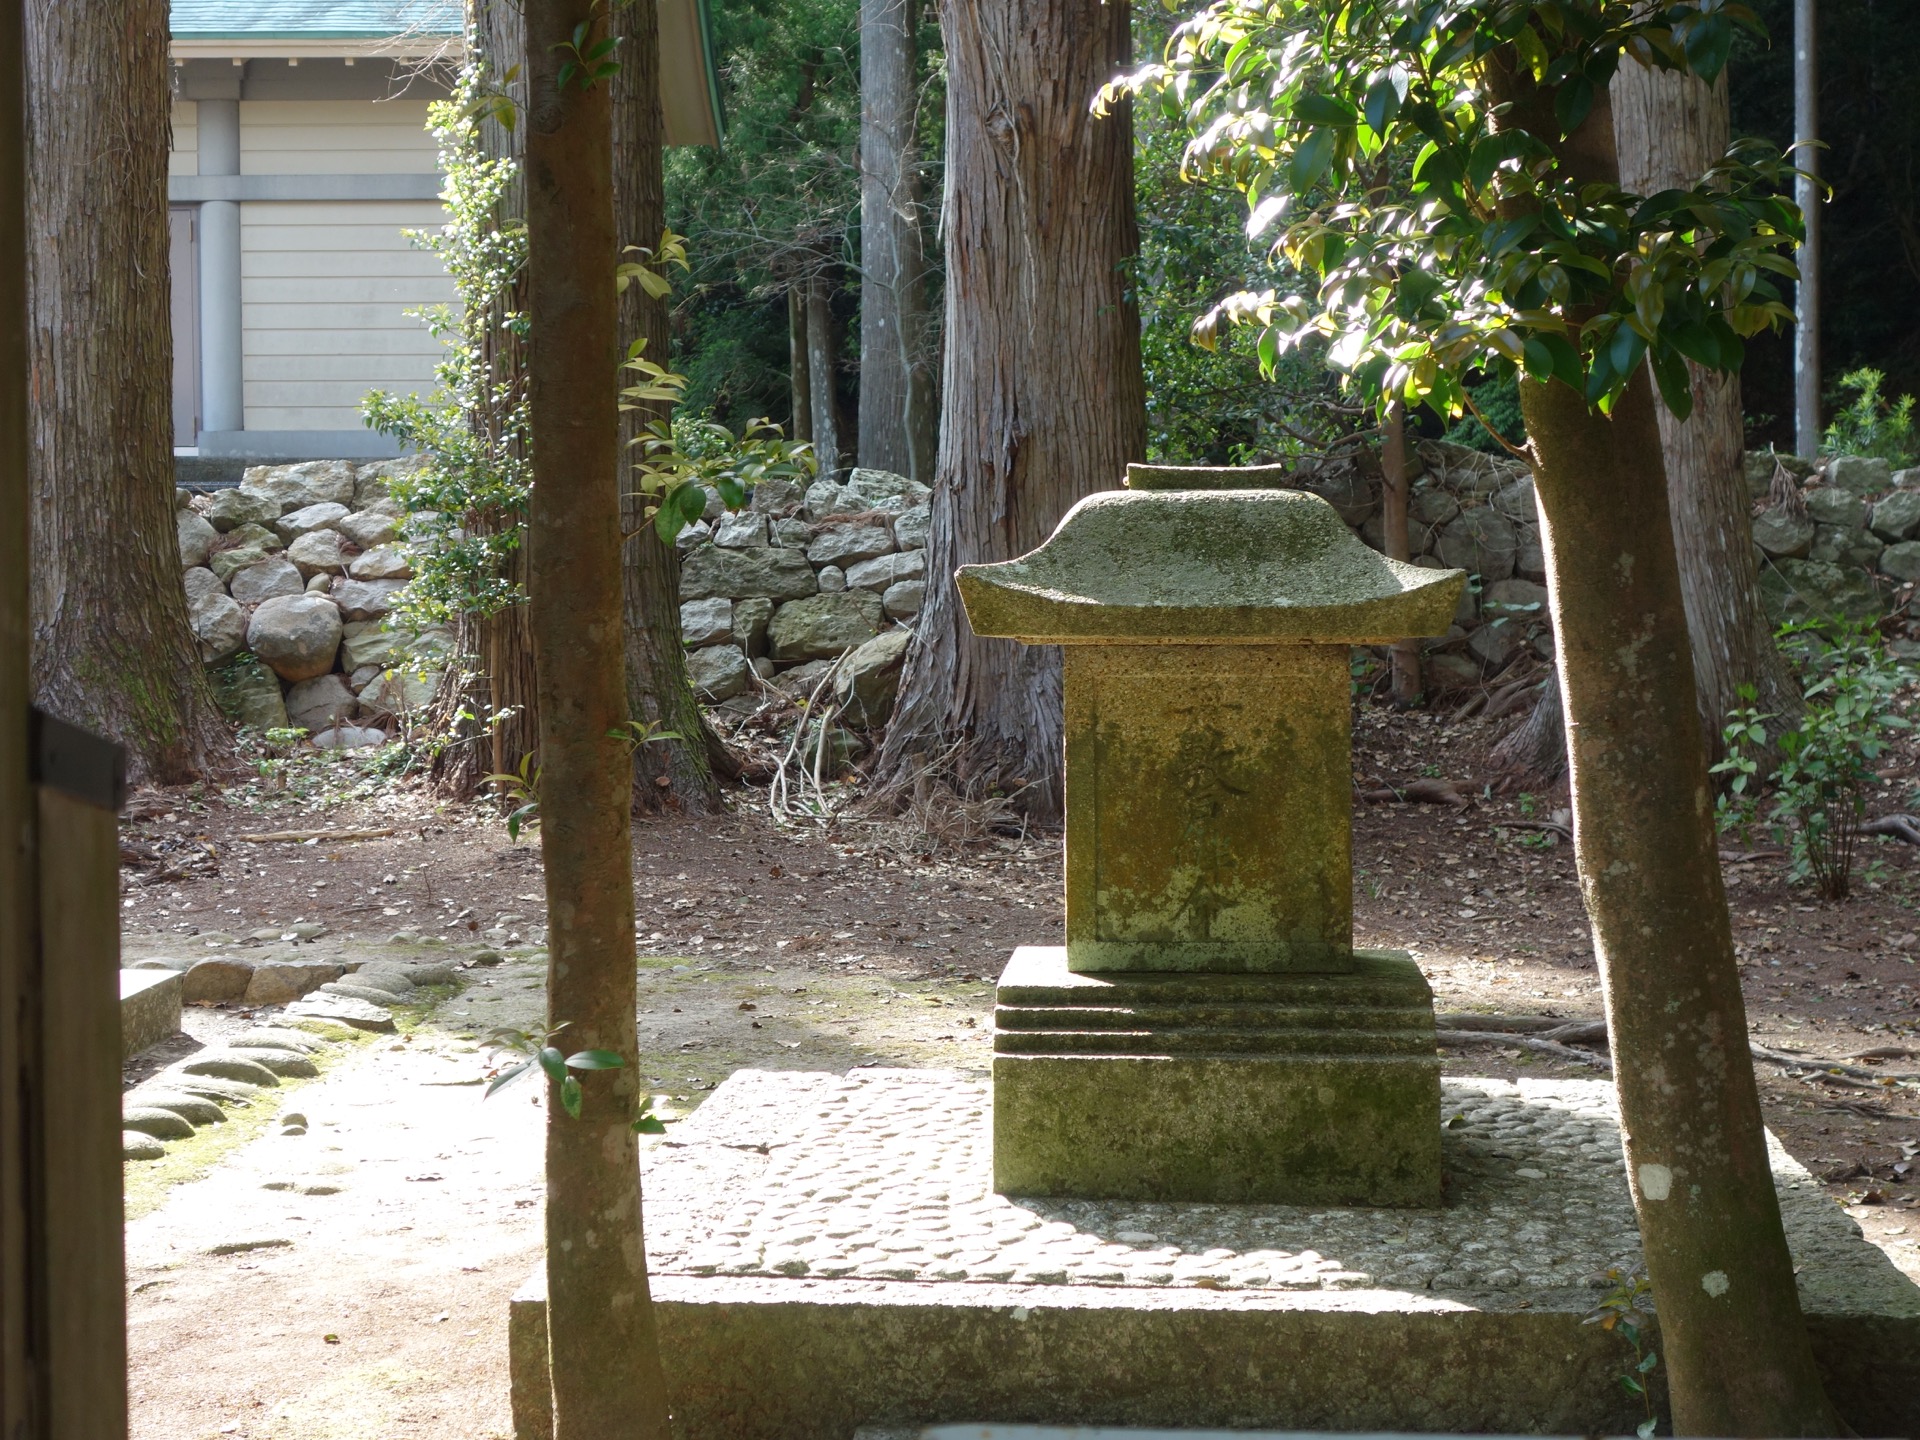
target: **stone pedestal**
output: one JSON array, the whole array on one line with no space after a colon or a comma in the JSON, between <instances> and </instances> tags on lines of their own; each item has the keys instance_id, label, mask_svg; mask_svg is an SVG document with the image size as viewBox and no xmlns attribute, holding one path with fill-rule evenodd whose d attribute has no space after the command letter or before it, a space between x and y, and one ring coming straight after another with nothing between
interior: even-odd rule
<instances>
[{"instance_id":1,"label":"stone pedestal","mask_svg":"<svg viewBox=\"0 0 1920 1440\"><path fill-rule=\"evenodd\" d=\"M1412 960L1400 953L1350 951L1351 971L1343 974L1082 974L1071 971L1061 947L1025 947L1015 952L998 988L994 1041L993 1188L1006 1194L1114 1199L1313 1205L1429 1206L1440 1200L1440 1098L1431 989Z\"/></svg>"},{"instance_id":2,"label":"stone pedestal","mask_svg":"<svg viewBox=\"0 0 1920 1440\"><path fill-rule=\"evenodd\" d=\"M994 1178L1002 1193L1083 1198L1427 1207L1440 1203L1438 1076L1431 991L1409 957L1352 950L1349 647L1445 630L1465 576L1393 562L1361 545L1324 499L1273 487L1270 473L1130 468L1127 491L1094 495L1073 508L1044 546L1013 562L962 568L958 583L976 633L1065 647L1066 945L1017 951L1000 985L994 1056Z\"/></svg>"}]
</instances>

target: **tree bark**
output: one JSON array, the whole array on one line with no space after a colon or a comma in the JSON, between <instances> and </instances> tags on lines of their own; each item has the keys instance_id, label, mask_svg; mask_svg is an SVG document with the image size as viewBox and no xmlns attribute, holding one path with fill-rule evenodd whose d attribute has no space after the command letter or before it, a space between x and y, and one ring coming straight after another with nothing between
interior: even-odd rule
<instances>
[{"instance_id":1,"label":"tree bark","mask_svg":"<svg viewBox=\"0 0 1920 1440\"><path fill-rule=\"evenodd\" d=\"M1394 402L1387 419L1385 442L1381 453L1384 552L1388 558L1405 562L1411 558L1408 526L1410 490L1415 469L1407 442L1405 402ZM1416 704L1424 688L1419 641L1407 638L1390 646L1391 692L1395 705L1403 709Z\"/></svg>"},{"instance_id":2,"label":"tree bark","mask_svg":"<svg viewBox=\"0 0 1920 1440\"><path fill-rule=\"evenodd\" d=\"M930 483L934 460L935 420L927 329L926 274L915 172L916 66L916 0L862 0L860 16L862 115L861 142L861 328L858 463Z\"/></svg>"},{"instance_id":3,"label":"tree bark","mask_svg":"<svg viewBox=\"0 0 1920 1440\"><path fill-rule=\"evenodd\" d=\"M1519 394L1532 446L1567 731L1576 859L1601 969L1631 1190L1657 1306L1675 1428L1679 1434L1805 1436L1840 1433L1812 1359L1771 1174L1720 870L1681 582L1651 387L1643 368L1608 418L1563 384L1522 381ZM1486 69L1492 98L1508 106L1497 123L1557 136L1551 95L1502 53ZM1581 184L1618 180L1610 107L1603 96L1587 121L1561 144L1562 160Z\"/></svg>"},{"instance_id":4,"label":"tree bark","mask_svg":"<svg viewBox=\"0 0 1920 1440\"><path fill-rule=\"evenodd\" d=\"M1761 604L1744 467L1744 424L1739 377L1688 363L1695 409L1684 423L1661 405L1658 414L1701 719L1710 759L1721 755L1721 731L1731 710L1744 705L1739 687L1752 686L1761 709L1790 718L1798 715L1802 700L1790 669L1772 641L1772 628ZM1694 185L1726 152L1730 134L1727 82L1724 73L1716 85L1629 62L1622 65L1613 83L1614 126L1623 188L1641 196Z\"/></svg>"},{"instance_id":5,"label":"tree bark","mask_svg":"<svg viewBox=\"0 0 1920 1440\"><path fill-rule=\"evenodd\" d=\"M557 76L577 25L596 38L605 33L604 8L593 0L525 0L528 100L525 126L530 318L529 369L534 478L529 521L531 576L529 610L539 684L541 833L549 921L548 1014L563 1049L607 1048L622 1057L622 1069L588 1074L580 1117L569 1118L549 1084L546 1147L546 1244L555 1440L667 1436L666 1398L645 1266L635 1116L639 1092L631 841L631 766L621 734L628 716L622 647L621 494L616 399L617 333L610 85L574 77L562 89Z\"/></svg>"},{"instance_id":6,"label":"tree bark","mask_svg":"<svg viewBox=\"0 0 1920 1440\"><path fill-rule=\"evenodd\" d=\"M838 354L837 323L831 311L832 281L823 268L815 267L807 277L805 297L806 334L812 438L821 478L837 478L843 464L836 384Z\"/></svg>"},{"instance_id":7,"label":"tree bark","mask_svg":"<svg viewBox=\"0 0 1920 1440\"><path fill-rule=\"evenodd\" d=\"M457 619L455 651L466 661L457 683L444 686L428 711L431 728L457 738L434 754L431 772L436 789L461 798L471 795L489 774L512 772L538 748L539 721L531 637L526 603L522 600L488 614L464 613ZM526 279L522 273L482 316L462 317L461 323L477 335L485 367L498 384L499 403L470 417L472 428L496 449L513 446L506 421L526 386L526 340L506 324L507 315L526 311ZM525 102L525 78L503 79L524 61L524 26L516 0L471 0L475 50L486 68L489 85L501 88L521 107ZM522 543L504 564L504 577L524 596L527 580L524 513L467 512L462 523L476 535L521 531ZM524 163L522 126L507 127L492 115L482 120L480 142L484 157ZM494 222L499 229L525 221L525 181L522 173L504 193Z\"/></svg>"},{"instance_id":8,"label":"tree bark","mask_svg":"<svg viewBox=\"0 0 1920 1440\"><path fill-rule=\"evenodd\" d=\"M718 789L708 760L702 719L687 672L679 621L678 559L649 522L634 467L645 460L638 441L652 424L670 418L671 406L654 402L620 414L622 522L625 533L623 580L627 698L631 715L679 738L635 745L632 755L634 804L645 812L674 806L704 814L718 803ZM617 237L623 258L632 259L627 246L657 251L666 227L658 25L656 0L640 0L612 9L620 37L620 68L612 82L614 197ZM619 342L622 355L636 338L644 340L643 357L665 367L670 361L670 318L666 298L654 298L639 284L629 284L619 300Z\"/></svg>"},{"instance_id":9,"label":"tree bark","mask_svg":"<svg viewBox=\"0 0 1920 1440\"><path fill-rule=\"evenodd\" d=\"M786 292L789 326L790 400L791 409L790 438L797 441L812 441L811 388L808 353L805 294L801 285L796 283L789 286Z\"/></svg>"},{"instance_id":10,"label":"tree bark","mask_svg":"<svg viewBox=\"0 0 1920 1440\"><path fill-rule=\"evenodd\" d=\"M942 17L948 68L946 335L940 437L932 510L927 602L876 773L908 784L925 758L965 737L967 773L1028 787L1021 802L1039 815L1058 815L1063 802L1061 686L1059 650L976 638L967 625L952 579L958 565L1014 558L1042 542L1075 500L1121 483L1126 463L1144 458L1146 424L1138 319L1126 271L1136 252L1130 111L1121 105L1103 119L1089 113L1092 96L1128 59L1129 7L1095 0L949 2Z\"/></svg>"},{"instance_id":11,"label":"tree bark","mask_svg":"<svg viewBox=\"0 0 1920 1440\"><path fill-rule=\"evenodd\" d=\"M29 324L30 328L33 573L31 662L38 705L123 744L131 778L167 785L194 780L230 748L189 626L176 538L170 388L172 369L166 176L169 143L168 12L164 0L136 0L105 7L68 0L33 0L27 7Z\"/></svg>"}]
</instances>

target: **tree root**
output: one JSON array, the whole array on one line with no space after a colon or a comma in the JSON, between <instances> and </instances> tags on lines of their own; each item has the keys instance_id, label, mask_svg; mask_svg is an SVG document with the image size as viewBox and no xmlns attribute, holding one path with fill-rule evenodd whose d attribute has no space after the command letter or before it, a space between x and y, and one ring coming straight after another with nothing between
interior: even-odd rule
<instances>
[{"instance_id":1,"label":"tree root","mask_svg":"<svg viewBox=\"0 0 1920 1440\"><path fill-rule=\"evenodd\" d=\"M1455 782L1443 779L1423 778L1409 783L1403 787L1388 786L1357 791L1360 798L1370 803L1394 803L1398 802L1446 804L1462 810L1472 807L1473 799L1457 790Z\"/></svg>"},{"instance_id":2,"label":"tree root","mask_svg":"<svg viewBox=\"0 0 1920 1440\"><path fill-rule=\"evenodd\" d=\"M1890 837L1910 845L1920 846L1920 819L1908 814L1900 813L1876 818L1862 823L1859 827L1859 834Z\"/></svg>"},{"instance_id":3,"label":"tree root","mask_svg":"<svg viewBox=\"0 0 1920 1440\"><path fill-rule=\"evenodd\" d=\"M1454 1012L1437 1015L1437 1042L1444 1045L1493 1044L1513 1045L1571 1059L1611 1066L1605 1057L1571 1047L1576 1044L1609 1045L1608 1026L1605 1020L1566 1020L1558 1017ZM1880 1083L1920 1081L1920 1071L1897 1071L1853 1065L1846 1061L1777 1050L1749 1041L1749 1050L1755 1060L1828 1078ZM1891 1046L1859 1052L1846 1058L1920 1058L1920 1050Z\"/></svg>"}]
</instances>

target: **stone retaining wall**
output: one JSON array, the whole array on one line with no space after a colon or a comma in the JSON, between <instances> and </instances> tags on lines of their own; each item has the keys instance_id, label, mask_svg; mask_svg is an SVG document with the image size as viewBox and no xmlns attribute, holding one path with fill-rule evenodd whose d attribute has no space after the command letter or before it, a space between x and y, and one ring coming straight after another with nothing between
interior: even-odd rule
<instances>
[{"instance_id":1,"label":"stone retaining wall","mask_svg":"<svg viewBox=\"0 0 1920 1440\"><path fill-rule=\"evenodd\" d=\"M438 675L416 673L418 656L444 651L444 637L430 635L403 652L401 638L383 624L413 572L403 536L409 517L388 492L388 481L419 463L416 458L357 465L341 459L247 469L238 487L199 495L178 491L177 534L190 622L224 710L240 723L264 729L298 726L310 731L318 745L346 748L382 742L395 721L430 700Z\"/></svg>"},{"instance_id":2,"label":"stone retaining wall","mask_svg":"<svg viewBox=\"0 0 1920 1440\"><path fill-rule=\"evenodd\" d=\"M833 684L847 720L866 727L883 723L892 704L911 631L925 595L930 489L905 477L874 469L854 469L843 484L821 479L804 488L790 481L763 481L744 512L729 515L717 507L681 535L681 626L694 685L703 702L720 704L751 691L755 674L794 695L811 695L842 656Z\"/></svg>"},{"instance_id":3,"label":"stone retaining wall","mask_svg":"<svg viewBox=\"0 0 1920 1440\"><path fill-rule=\"evenodd\" d=\"M239 488L184 499L176 519L191 621L229 715L261 728L299 724L325 745L377 744L396 720L430 700L449 641L443 633L403 639L382 624L411 574L404 513L386 484L416 458L359 465L341 460L248 469ZM804 698L828 682L847 722L870 729L885 722L926 590L930 489L891 472L855 468L844 483L764 481L738 515L711 504L707 515L679 536L682 632L695 689L705 704L749 703L758 679ZM1446 634L1425 641L1427 684L1438 693L1478 686L1525 658L1553 659L1544 562L1531 473L1519 461L1440 441L1422 441L1409 504L1412 563L1468 571L1473 578ZM1775 621L1821 615L1873 619L1887 614L1920 577L1920 468L1895 472L1885 461L1841 456L1819 465L1757 451L1746 462L1763 599ZM1379 474L1343 459L1301 462L1296 484L1327 499L1366 544L1384 549Z\"/></svg>"}]
</instances>

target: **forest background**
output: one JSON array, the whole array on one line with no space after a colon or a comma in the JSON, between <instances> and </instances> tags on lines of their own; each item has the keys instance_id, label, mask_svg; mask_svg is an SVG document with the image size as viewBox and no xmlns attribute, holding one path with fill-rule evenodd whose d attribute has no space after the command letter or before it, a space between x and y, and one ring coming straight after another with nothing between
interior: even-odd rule
<instances>
[{"instance_id":1,"label":"forest background","mask_svg":"<svg viewBox=\"0 0 1920 1440\"><path fill-rule=\"evenodd\" d=\"M787 292L805 275L826 274L836 325L835 390L843 437L858 432L860 266L858 0L729 0L712 13L727 132L724 149L669 151L665 191L669 226L688 237L692 268L678 283L672 310L674 367L690 378L683 414L712 417L735 429L760 416L792 429ZM1245 236L1245 199L1229 189L1181 181L1182 138L1145 108L1135 114L1138 274L1151 462L1257 464L1320 449L1367 420L1343 403L1324 365L1298 355L1283 361L1277 384L1261 379L1252 334L1227 338L1211 353L1188 342L1190 323L1230 291L1291 284ZM1912 102L1920 72L1920 34L1904 0L1829 0L1820 7L1822 173L1833 192L1825 211L1823 342L1828 416L1850 400L1839 379L1864 367L1884 372L1887 396L1920 392L1920 333L1907 318L1920 311L1920 107ZM1772 41L1740 33L1729 69L1733 133L1793 143L1792 0L1753 0ZM937 315L942 274L939 224L945 64L934 8L922 3L916 20L919 148L916 173L928 298ZM1793 343L1790 331L1753 337L1741 376L1750 448L1792 448ZM1134 9L1135 56L1156 55L1178 17L1147 3ZM1509 384L1479 395L1483 412L1518 438L1518 407ZM1451 438L1492 451L1496 445L1472 419L1453 427ZM1414 422L1432 436L1448 428L1428 414Z\"/></svg>"}]
</instances>

